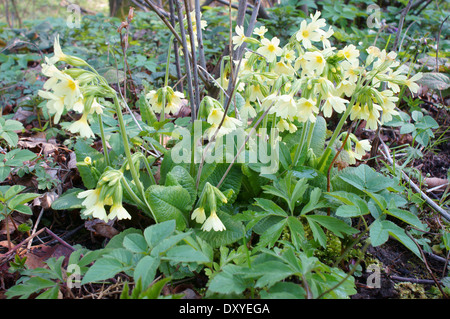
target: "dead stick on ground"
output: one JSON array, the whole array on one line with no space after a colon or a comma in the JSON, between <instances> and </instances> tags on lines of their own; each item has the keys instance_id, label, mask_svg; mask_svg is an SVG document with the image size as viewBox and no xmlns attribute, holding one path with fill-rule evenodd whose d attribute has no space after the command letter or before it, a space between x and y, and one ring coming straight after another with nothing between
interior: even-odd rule
<instances>
[{"instance_id":1,"label":"dead stick on ground","mask_svg":"<svg viewBox=\"0 0 450 319\"><path fill-rule=\"evenodd\" d=\"M450 222L450 213L438 205L419 188L409 177L402 169L402 175L404 180L406 180L415 191L420 194L423 199L425 199L428 204L434 209L438 212L449 222ZM383 155L390 165L393 165L393 161L390 155L389 150L387 146L380 138L380 142L384 149Z\"/></svg>"}]
</instances>

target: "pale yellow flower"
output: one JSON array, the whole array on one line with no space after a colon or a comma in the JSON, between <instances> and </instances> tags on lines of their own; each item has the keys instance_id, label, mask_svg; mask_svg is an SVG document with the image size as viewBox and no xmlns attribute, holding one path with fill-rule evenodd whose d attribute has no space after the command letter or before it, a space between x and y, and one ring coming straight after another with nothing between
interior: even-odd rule
<instances>
[{"instance_id":1,"label":"pale yellow flower","mask_svg":"<svg viewBox=\"0 0 450 319\"><path fill-rule=\"evenodd\" d=\"M274 37L269 42L269 40L265 38L261 40L261 42L262 46L258 48L256 52L262 55L266 58L268 62L273 62L276 58L276 57L281 55L283 53L283 49L279 47L280 40L276 37Z\"/></svg>"},{"instance_id":2,"label":"pale yellow flower","mask_svg":"<svg viewBox=\"0 0 450 319\"><path fill-rule=\"evenodd\" d=\"M355 152L362 157L363 156L369 151L371 150L371 145L369 140L365 139L364 140L360 140L355 142Z\"/></svg>"},{"instance_id":3,"label":"pale yellow flower","mask_svg":"<svg viewBox=\"0 0 450 319\"><path fill-rule=\"evenodd\" d=\"M184 99L184 94L181 92L176 91L172 94L167 94L167 104L165 107L165 113L168 114L170 113L175 114L178 112L182 105L182 99Z\"/></svg>"},{"instance_id":4,"label":"pale yellow flower","mask_svg":"<svg viewBox=\"0 0 450 319\"><path fill-rule=\"evenodd\" d=\"M270 114L276 113L276 115L284 119L290 118L291 119L295 116L297 115L297 103L294 98L292 94L286 94L278 97L273 108L269 111L269 115Z\"/></svg>"},{"instance_id":5,"label":"pale yellow flower","mask_svg":"<svg viewBox=\"0 0 450 319\"><path fill-rule=\"evenodd\" d=\"M243 26L236 25L235 31L237 35L232 37L232 41L235 46L234 45L234 50L235 50L245 42L246 38Z\"/></svg>"},{"instance_id":6,"label":"pale yellow flower","mask_svg":"<svg viewBox=\"0 0 450 319\"><path fill-rule=\"evenodd\" d=\"M312 52L308 52L303 55L304 59L308 62L304 64L304 70L310 74L314 74L318 76L320 76L323 72L324 68L326 64L326 60L320 51L316 51Z\"/></svg>"},{"instance_id":7,"label":"pale yellow flower","mask_svg":"<svg viewBox=\"0 0 450 319\"><path fill-rule=\"evenodd\" d=\"M55 63L60 61L64 61L67 59L67 55L65 55L62 51L60 44L59 37L59 35L57 35L54 42L54 56L49 59L50 64L55 64Z\"/></svg>"},{"instance_id":8,"label":"pale yellow flower","mask_svg":"<svg viewBox=\"0 0 450 319\"><path fill-rule=\"evenodd\" d=\"M128 212L122 205L121 203L116 203L111 206L110 213L108 216L108 219L111 220L117 217L118 220L127 219L131 219L131 215Z\"/></svg>"},{"instance_id":9,"label":"pale yellow flower","mask_svg":"<svg viewBox=\"0 0 450 319\"><path fill-rule=\"evenodd\" d=\"M58 96L52 93L47 91L39 90L38 95L44 98L49 100L46 105L48 110L52 116L54 113L54 123L58 123L61 117L61 116L65 109L64 104L64 96Z\"/></svg>"},{"instance_id":10,"label":"pale yellow flower","mask_svg":"<svg viewBox=\"0 0 450 319\"><path fill-rule=\"evenodd\" d=\"M72 133L79 133L81 137L88 138L95 137L95 136L87 120L87 113L83 113L83 114L80 119L71 124L68 128L68 130Z\"/></svg>"},{"instance_id":11,"label":"pale yellow flower","mask_svg":"<svg viewBox=\"0 0 450 319\"><path fill-rule=\"evenodd\" d=\"M256 28L254 29L253 33L261 37L261 38L265 36L263 35L269 30L264 26L260 26L262 27Z\"/></svg>"},{"instance_id":12,"label":"pale yellow flower","mask_svg":"<svg viewBox=\"0 0 450 319\"><path fill-rule=\"evenodd\" d=\"M99 114L103 114L103 112L104 106L103 106L100 104L98 102L96 98L94 98L89 112L90 114L94 113Z\"/></svg>"},{"instance_id":13,"label":"pale yellow flower","mask_svg":"<svg viewBox=\"0 0 450 319\"><path fill-rule=\"evenodd\" d=\"M317 120L315 115L319 112L318 106L317 108L316 102L310 99L300 98L297 105L298 105L298 117L301 122L305 122L308 120L313 123Z\"/></svg>"},{"instance_id":14,"label":"pale yellow flower","mask_svg":"<svg viewBox=\"0 0 450 319\"><path fill-rule=\"evenodd\" d=\"M312 47L312 42L316 42L321 41L321 38L323 31L318 28L325 26L325 20L321 19L317 20L320 15L319 10L313 17L311 14L312 22L308 24L306 20L302 20L299 31L296 32L295 36L297 41L301 42L305 49L308 49Z\"/></svg>"},{"instance_id":15,"label":"pale yellow flower","mask_svg":"<svg viewBox=\"0 0 450 319\"><path fill-rule=\"evenodd\" d=\"M406 80L405 79L405 84L408 88L413 94L418 92L419 86L415 81L416 81L422 78L422 74L423 73L419 72L412 77Z\"/></svg>"},{"instance_id":16,"label":"pale yellow flower","mask_svg":"<svg viewBox=\"0 0 450 319\"><path fill-rule=\"evenodd\" d=\"M191 216L192 221L193 220L195 219L197 223L204 224L202 223L206 220L206 216L205 211L203 207L197 207L193 212Z\"/></svg>"},{"instance_id":17,"label":"pale yellow flower","mask_svg":"<svg viewBox=\"0 0 450 319\"><path fill-rule=\"evenodd\" d=\"M215 211L212 211L210 215L206 220L203 225L201 229L204 231L211 231L212 229L215 231L221 231L226 230L226 228L220 219L217 215Z\"/></svg>"},{"instance_id":18,"label":"pale yellow flower","mask_svg":"<svg viewBox=\"0 0 450 319\"><path fill-rule=\"evenodd\" d=\"M107 215L104 202L100 201L99 201L94 204L94 205L87 207L85 211L83 213L84 216L91 216L95 218L97 218L106 222L108 222L108 215Z\"/></svg>"},{"instance_id":19,"label":"pale yellow flower","mask_svg":"<svg viewBox=\"0 0 450 319\"><path fill-rule=\"evenodd\" d=\"M351 62L359 57L359 52L353 44L349 44L351 45L346 46L341 50L340 50L338 54L343 55L347 60Z\"/></svg>"},{"instance_id":20,"label":"pale yellow flower","mask_svg":"<svg viewBox=\"0 0 450 319\"><path fill-rule=\"evenodd\" d=\"M345 104L350 102L348 100L335 96L330 93L329 93L327 97L323 106L323 113L325 117L330 117L332 113L333 110L338 113L342 113L346 110L346 106Z\"/></svg>"}]
</instances>

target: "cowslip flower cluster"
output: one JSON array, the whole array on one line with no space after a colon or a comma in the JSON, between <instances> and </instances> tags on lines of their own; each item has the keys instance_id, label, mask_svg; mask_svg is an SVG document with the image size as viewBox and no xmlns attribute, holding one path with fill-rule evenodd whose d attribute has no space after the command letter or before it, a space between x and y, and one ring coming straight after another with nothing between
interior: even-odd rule
<instances>
[{"instance_id":1,"label":"cowslip flower cluster","mask_svg":"<svg viewBox=\"0 0 450 319\"><path fill-rule=\"evenodd\" d=\"M120 220L123 219L131 219L131 216L123 206L122 201L123 191L121 181L123 177L123 173L119 170L110 169L104 172L99 179L95 189L87 190L79 193L76 197L83 199L82 205L86 208L83 213L84 216L89 217L97 218L106 222L107 222L116 218ZM109 215L106 211L105 206L110 206Z\"/></svg>"},{"instance_id":2,"label":"cowslip flower cluster","mask_svg":"<svg viewBox=\"0 0 450 319\"><path fill-rule=\"evenodd\" d=\"M217 214L217 202L223 203L227 203L227 199L225 195L216 187L207 182L204 187L198 201L198 207L192 212L191 219L202 225L201 229L205 231L221 231L226 230L226 228L220 219ZM206 218L206 210L209 210L210 214L208 218Z\"/></svg>"},{"instance_id":3,"label":"cowslip flower cluster","mask_svg":"<svg viewBox=\"0 0 450 319\"><path fill-rule=\"evenodd\" d=\"M172 87L166 86L156 90L152 90L145 95L152 109L156 113L163 113L167 114L172 113L173 115L177 114L180 109L182 105L182 99L184 99L184 95L182 92L174 91Z\"/></svg>"},{"instance_id":4,"label":"cowslip flower cluster","mask_svg":"<svg viewBox=\"0 0 450 319\"><path fill-rule=\"evenodd\" d=\"M351 44L339 49L332 46L331 41L334 31L331 26L327 26L319 11L310 15L310 19L302 21L299 28L283 47L277 37L267 38L267 29L263 26L255 29L252 36L246 36L243 26L237 26L235 30L236 34L232 39L235 51L246 42L250 48L246 51L240 65L238 75L239 91L246 103L240 110L244 114L243 118L253 118L270 107L268 115L275 116L276 126L280 131L296 132L299 123L314 123L318 114L328 119L336 113L349 116L350 120L365 120L366 129L375 130L378 126L391 120L394 115L398 114L395 109L398 99L396 95L404 85L413 93L417 93L418 87L416 81L422 77L420 73L410 77L404 74L394 52L388 52L373 46L366 49L367 57L363 62L360 50ZM356 136L349 139L358 146L356 152L351 153L351 163L355 159L360 159L369 148L368 141L357 142ZM347 151L352 152L348 146Z\"/></svg>"},{"instance_id":5,"label":"cowslip flower cluster","mask_svg":"<svg viewBox=\"0 0 450 319\"><path fill-rule=\"evenodd\" d=\"M99 102L98 98L105 95L105 91L99 87L94 85L96 81L97 77L95 73L78 68L60 70L56 67L56 63L63 62L73 66L89 66L86 62L80 58L64 54L61 48L59 40L59 36L57 36L54 43L54 54L51 58L45 57L45 63L42 64L42 73L48 78L43 86L44 90L39 90L38 95L47 100L46 106L49 112L53 117L54 122L58 123L65 112L72 111L81 115L78 120L70 124L67 129L72 133L77 134L85 138L93 138L95 135L90 126L90 119L89 115L94 113L102 115L104 107Z\"/></svg>"},{"instance_id":6,"label":"cowslip flower cluster","mask_svg":"<svg viewBox=\"0 0 450 319\"><path fill-rule=\"evenodd\" d=\"M207 96L202 101L199 108L199 116L203 116L206 117L206 122L211 125L204 133L206 137L211 140L215 133L217 139L232 132L239 127L243 125L241 121L225 113L225 111L223 107L219 101L211 97Z\"/></svg>"}]
</instances>

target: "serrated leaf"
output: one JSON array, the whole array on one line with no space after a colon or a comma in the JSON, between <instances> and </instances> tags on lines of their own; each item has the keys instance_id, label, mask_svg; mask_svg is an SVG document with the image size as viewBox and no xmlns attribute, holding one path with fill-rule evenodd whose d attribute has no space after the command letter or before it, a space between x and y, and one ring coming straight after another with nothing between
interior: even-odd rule
<instances>
[{"instance_id":1,"label":"serrated leaf","mask_svg":"<svg viewBox=\"0 0 450 319\"><path fill-rule=\"evenodd\" d=\"M125 269L124 265L118 260L113 258L101 258L94 263L88 270L82 280L81 284L84 285L84 284L96 281L101 281L106 280L112 278L119 273Z\"/></svg>"},{"instance_id":2,"label":"serrated leaf","mask_svg":"<svg viewBox=\"0 0 450 319\"><path fill-rule=\"evenodd\" d=\"M283 209L271 200L266 199L262 198L255 198L255 205L259 206L260 207L264 210L272 215L284 217L287 217L288 215Z\"/></svg>"},{"instance_id":3,"label":"serrated leaf","mask_svg":"<svg viewBox=\"0 0 450 319\"><path fill-rule=\"evenodd\" d=\"M425 226L416 215L408 211L396 208L389 208L386 212L390 215L395 217L421 230L425 230Z\"/></svg>"},{"instance_id":4,"label":"serrated leaf","mask_svg":"<svg viewBox=\"0 0 450 319\"><path fill-rule=\"evenodd\" d=\"M134 276L135 280L141 280L143 289L146 289L152 282L156 276L156 272L160 264L160 258L153 256L144 256L137 264L134 272Z\"/></svg>"},{"instance_id":5,"label":"serrated leaf","mask_svg":"<svg viewBox=\"0 0 450 319\"><path fill-rule=\"evenodd\" d=\"M172 235L175 230L176 225L175 220L169 220L164 222L163 222L147 227L144 231L144 236L147 243L150 248L151 249L166 238Z\"/></svg>"},{"instance_id":6,"label":"serrated leaf","mask_svg":"<svg viewBox=\"0 0 450 319\"><path fill-rule=\"evenodd\" d=\"M40 196L40 194L34 193L22 193L24 194L19 194L12 198L8 203L8 207L12 210L14 210L16 206L22 205L26 203L39 196Z\"/></svg>"},{"instance_id":7,"label":"serrated leaf","mask_svg":"<svg viewBox=\"0 0 450 319\"><path fill-rule=\"evenodd\" d=\"M351 167L344 170L337 176L341 179L360 190L365 190L369 192L377 192L392 186L394 185L394 180L381 174L377 172L367 165L363 164L356 167Z\"/></svg>"},{"instance_id":8,"label":"serrated leaf","mask_svg":"<svg viewBox=\"0 0 450 319\"><path fill-rule=\"evenodd\" d=\"M21 284L15 285L8 289L5 294L8 298L19 297L22 299L27 299L30 295L34 293L39 292L43 289L49 288L55 286L56 284L54 281L36 276L37 277L32 277L23 283Z\"/></svg>"},{"instance_id":9,"label":"serrated leaf","mask_svg":"<svg viewBox=\"0 0 450 319\"><path fill-rule=\"evenodd\" d=\"M345 235L351 235L357 233L357 230L350 226L346 223L343 221L332 216L320 215L306 215L308 219L308 220L312 220L317 223L331 231L337 236L342 238L344 234Z\"/></svg>"},{"instance_id":10,"label":"serrated leaf","mask_svg":"<svg viewBox=\"0 0 450 319\"><path fill-rule=\"evenodd\" d=\"M243 276L238 272L242 272L242 267L230 264L223 267L222 271L218 273L212 278L208 284L209 291L224 294L239 294L249 287L249 285L252 280L243 278Z\"/></svg>"},{"instance_id":11,"label":"serrated leaf","mask_svg":"<svg viewBox=\"0 0 450 319\"><path fill-rule=\"evenodd\" d=\"M134 253L145 253L147 252L149 248L147 243L144 237L140 234L128 234L123 240L123 246L128 250Z\"/></svg>"},{"instance_id":12,"label":"serrated leaf","mask_svg":"<svg viewBox=\"0 0 450 319\"><path fill-rule=\"evenodd\" d=\"M200 251L195 250L194 248L188 245L179 245L181 246L176 246L167 251L166 255L164 258L172 261L178 263L206 263L210 260Z\"/></svg>"},{"instance_id":13,"label":"serrated leaf","mask_svg":"<svg viewBox=\"0 0 450 319\"><path fill-rule=\"evenodd\" d=\"M370 226L370 232L369 230L371 244L374 248L381 245L385 243L389 238L389 234L387 230L383 228L383 224L380 220L376 219Z\"/></svg>"}]
</instances>

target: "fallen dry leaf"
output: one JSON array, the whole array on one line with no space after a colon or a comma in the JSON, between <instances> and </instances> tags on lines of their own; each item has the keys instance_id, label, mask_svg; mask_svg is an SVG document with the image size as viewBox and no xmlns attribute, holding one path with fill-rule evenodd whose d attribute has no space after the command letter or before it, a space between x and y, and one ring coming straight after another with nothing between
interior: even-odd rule
<instances>
[{"instance_id":1,"label":"fallen dry leaf","mask_svg":"<svg viewBox=\"0 0 450 319\"><path fill-rule=\"evenodd\" d=\"M32 149L39 148L45 156L54 153L58 148L55 138L52 138L47 141L45 135L39 132L39 133L33 136L29 137L24 137L19 140L18 144L21 148Z\"/></svg>"},{"instance_id":2,"label":"fallen dry leaf","mask_svg":"<svg viewBox=\"0 0 450 319\"><path fill-rule=\"evenodd\" d=\"M103 236L101 237L111 238L119 233L119 231L112 226L113 222L114 221L108 221L110 222L106 223L104 221L97 219L93 219L95 220L89 220L85 222L85 225L86 229L92 232L96 235Z\"/></svg>"},{"instance_id":3,"label":"fallen dry leaf","mask_svg":"<svg viewBox=\"0 0 450 319\"><path fill-rule=\"evenodd\" d=\"M57 193L53 191L51 192L47 192L42 195L41 196L34 199L33 201L33 205L36 206L42 207L45 210L50 208L52 203L58 198L58 195L56 194Z\"/></svg>"},{"instance_id":4,"label":"fallen dry leaf","mask_svg":"<svg viewBox=\"0 0 450 319\"><path fill-rule=\"evenodd\" d=\"M429 188L429 189L434 188L439 188L435 190L444 190L446 185L448 185L448 180L446 179L439 178L433 177L429 177L431 178L424 178L424 182L426 183ZM439 187L440 186L442 187Z\"/></svg>"}]
</instances>

